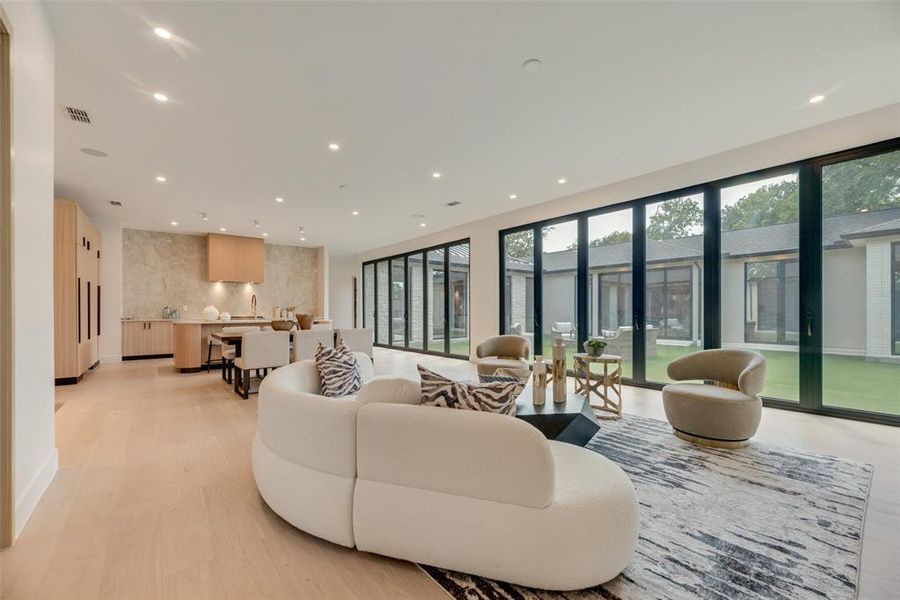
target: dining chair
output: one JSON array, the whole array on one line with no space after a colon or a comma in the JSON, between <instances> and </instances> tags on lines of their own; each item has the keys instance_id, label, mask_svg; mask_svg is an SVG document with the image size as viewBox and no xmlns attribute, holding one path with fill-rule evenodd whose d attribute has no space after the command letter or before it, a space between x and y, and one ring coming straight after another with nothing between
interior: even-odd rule
<instances>
[{"instance_id":1,"label":"dining chair","mask_svg":"<svg viewBox=\"0 0 900 600\"><path fill-rule=\"evenodd\" d=\"M235 357L235 346L231 344L224 344L223 346L219 340L214 340L222 346L222 379L228 383L232 383L233 377L233 365ZM236 334L241 333L256 332L260 331L260 326L231 326L222 328L221 333L226 334ZM209 356L207 361L209 364ZM210 339L213 339L210 335Z\"/></svg>"},{"instance_id":2,"label":"dining chair","mask_svg":"<svg viewBox=\"0 0 900 600\"><path fill-rule=\"evenodd\" d=\"M234 390L246 400L251 392L251 371L255 370L261 379L268 375L268 370L277 368L289 364L290 360L290 334L286 331L256 331L242 334L241 356L234 358Z\"/></svg>"},{"instance_id":3,"label":"dining chair","mask_svg":"<svg viewBox=\"0 0 900 600\"><path fill-rule=\"evenodd\" d=\"M313 329L311 330L300 330L294 332L294 341L291 362L296 362L313 358L320 343L326 348L330 348L334 347L334 330L330 329L323 329L321 330Z\"/></svg>"}]
</instances>

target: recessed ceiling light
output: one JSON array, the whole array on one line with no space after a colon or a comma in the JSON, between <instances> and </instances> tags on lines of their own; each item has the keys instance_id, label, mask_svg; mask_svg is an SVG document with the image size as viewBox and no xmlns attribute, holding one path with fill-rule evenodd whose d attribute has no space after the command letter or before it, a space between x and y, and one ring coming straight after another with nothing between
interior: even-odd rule
<instances>
[{"instance_id":1,"label":"recessed ceiling light","mask_svg":"<svg viewBox=\"0 0 900 600\"><path fill-rule=\"evenodd\" d=\"M264 232L262 235L264 236L262 237L268 237L269 234Z\"/></svg>"},{"instance_id":2,"label":"recessed ceiling light","mask_svg":"<svg viewBox=\"0 0 900 600\"><path fill-rule=\"evenodd\" d=\"M225 232L228 230L224 227L220 227L219 230L221 232Z\"/></svg>"},{"instance_id":3,"label":"recessed ceiling light","mask_svg":"<svg viewBox=\"0 0 900 600\"><path fill-rule=\"evenodd\" d=\"M172 35L170 31L160 27L157 27L153 29L154 34L161 38L166 40L171 39Z\"/></svg>"},{"instance_id":4,"label":"recessed ceiling light","mask_svg":"<svg viewBox=\"0 0 900 600\"><path fill-rule=\"evenodd\" d=\"M284 201L285 200L281 197L276 197L275 200L278 203L283 203Z\"/></svg>"},{"instance_id":5,"label":"recessed ceiling light","mask_svg":"<svg viewBox=\"0 0 900 600\"><path fill-rule=\"evenodd\" d=\"M169 100L168 96L164 94L159 92L155 92L153 95L153 98L160 102L166 102Z\"/></svg>"},{"instance_id":6,"label":"recessed ceiling light","mask_svg":"<svg viewBox=\"0 0 900 600\"><path fill-rule=\"evenodd\" d=\"M208 217L206 213L207 212L201 212L200 214L203 221L208 221Z\"/></svg>"},{"instance_id":7,"label":"recessed ceiling light","mask_svg":"<svg viewBox=\"0 0 900 600\"><path fill-rule=\"evenodd\" d=\"M442 174L439 172L434 172L433 171L432 176L434 179L438 179L441 178Z\"/></svg>"},{"instance_id":8,"label":"recessed ceiling light","mask_svg":"<svg viewBox=\"0 0 900 600\"><path fill-rule=\"evenodd\" d=\"M815 95L813 96L809 99L809 103L813 104L822 102L825 98L825 96L820 94L819 95Z\"/></svg>"},{"instance_id":9,"label":"recessed ceiling light","mask_svg":"<svg viewBox=\"0 0 900 600\"><path fill-rule=\"evenodd\" d=\"M255 229L260 227L259 221L254 219L253 221Z\"/></svg>"},{"instance_id":10,"label":"recessed ceiling light","mask_svg":"<svg viewBox=\"0 0 900 600\"><path fill-rule=\"evenodd\" d=\"M533 71L538 70L542 64L539 58L531 58L526 60L522 64L522 68L527 71Z\"/></svg>"},{"instance_id":11,"label":"recessed ceiling light","mask_svg":"<svg viewBox=\"0 0 900 600\"><path fill-rule=\"evenodd\" d=\"M170 224L173 226L177 226L178 224L178 222L176 221L172 221Z\"/></svg>"},{"instance_id":12,"label":"recessed ceiling light","mask_svg":"<svg viewBox=\"0 0 900 600\"><path fill-rule=\"evenodd\" d=\"M419 226L422 227L426 227L426 223L424 222L420 222Z\"/></svg>"},{"instance_id":13,"label":"recessed ceiling light","mask_svg":"<svg viewBox=\"0 0 900 600\"><path fill-rule=\"evenodd\" d=\"M304 237L300 237L300 241L306 241L306 238Z\"/></svg>"},{"instance_id":14,"label":"recessed ceiling light","mask_svg":"<svg viewBox=\"0 0 900 600\"><path fill-rule=\"evenodd\" d=\"M341 149L340 148L339 144L333 142L328 144L328 146L329 150L334 151L338 151Z\"/></svg>"},{"instance_id":15,"label":"recessed ceiling light","mask_svg":"<svg viewBox=\"0 0 900 600\"><path fill-rule=\"evenodd\" d=\"M160 176L156 176L155 178L157 182L163 183L167 181L167 179L165 176L159 175Z\"/></svg>"},{"instance_id":16,"label":"recessed ceiling light","mask_svg":"<svg viewBox=\"0 0 900 600\"><path fill-rule=\"evenodd\" d=\"M560 184L564 184L568 181L564 178L560 178L559 180L558 178L558 183Z\"/></svg>"},{"instance_id":17,"label":"recessed ceiling light","mask_svg":"<svg viewBox=\"0 0 900 600\"><path fill-rule=\"evenodd\" d=\"M351 212L353 216L357 216L359 215L359 211L355 210Z\"/></svg>"},{"instance_id":18,"label":"recessed ceiling light","mask_svg":"<svg viewBox=\"0 0 900 600\"><path fill-rule=\"evenodd\" d=\"M510 200L513 200L517 199L517 194L510 194L509 197Z\"/></svg>"}]
</instances>

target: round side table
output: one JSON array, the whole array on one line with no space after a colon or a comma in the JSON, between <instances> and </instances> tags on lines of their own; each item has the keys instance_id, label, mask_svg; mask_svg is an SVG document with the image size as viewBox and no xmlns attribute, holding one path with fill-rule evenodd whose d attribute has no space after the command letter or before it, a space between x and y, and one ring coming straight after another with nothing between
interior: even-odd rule
<instances>
[{"instance_id":1,"label":"round side table","mask_svg":"<svg viewBox=\"0 0 900 600\"><path fill-rule=\"evenodd\" d=\"M593 356L583 353L575 353L574 358L575 392L583 395L597 412L597 418L616 419L621 418L622 396L622 387L621 380L623 360L621 356L608 354ZM602 370L593 371L591 367L592 363L602 365ZM592 395L596 396L598 403L592 402Z\"/></svg>"}]
</instances>

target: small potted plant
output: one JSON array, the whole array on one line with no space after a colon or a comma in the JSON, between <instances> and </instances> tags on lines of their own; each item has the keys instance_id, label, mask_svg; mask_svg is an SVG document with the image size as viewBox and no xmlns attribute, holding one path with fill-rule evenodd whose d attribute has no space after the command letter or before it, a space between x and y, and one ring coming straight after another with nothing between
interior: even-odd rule
<instances>
[{"instance_id":1,"label":"small potted plant","mask_svg":"<svg viewBox=\"0 0 900 600\"><path fill-rule=\"evenodd\" d=\"M596 357L602 355L604 349L607 345L607 342L597 338L592 338L584 342L583 347L585 351L589 356Z\"/></svg>"}]
</instances>

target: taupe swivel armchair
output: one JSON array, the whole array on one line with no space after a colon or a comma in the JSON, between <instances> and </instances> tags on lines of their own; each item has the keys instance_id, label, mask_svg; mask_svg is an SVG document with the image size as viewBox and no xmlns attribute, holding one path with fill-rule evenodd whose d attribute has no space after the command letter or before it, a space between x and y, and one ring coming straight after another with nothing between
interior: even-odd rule
<instances>
[{"instance_id":1,"label":"taupe swivel armchair","mask_svg":"<svg viewBox=\"0 0 900 600\"><path fill-rule=\"evenodd\" d=\"M476 347L477 369L479 376L486 375L493 375L497 369L507 369L520 370L529 368L527 360L530 353L529 343L525 337L516 335L500 335L487 338Z\"/></svg>"},{"instance_id":2,"label":"taupe swivel armchair","mask_svg":"<svg viewBox=\"0 0 900 600\"><path fill-rule=\"evenodd\" d=\"M666 385L662 391L665 413L677 436L690 442L714 447L737 448L745 446L756 431L760 422L762 405L759 395L763 388L765 378L766 360L762 355L751 351L734 349L717 349L693 353L670 363L667 369L668 377L676 381L697 380L701 383L677 383ZM708 385L701 381L712 381Z\"/></svg>"}]
</instances>

